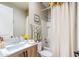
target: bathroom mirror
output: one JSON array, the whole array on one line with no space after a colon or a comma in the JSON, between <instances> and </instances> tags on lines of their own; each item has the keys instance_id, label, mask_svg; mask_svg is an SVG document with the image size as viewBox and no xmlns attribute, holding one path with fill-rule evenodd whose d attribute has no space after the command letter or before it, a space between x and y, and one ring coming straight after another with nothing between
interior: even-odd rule
<instances>
[{"instance_id":1,"label":"bathroom mirror","mask_svg":"<svg viewBox=\"0 0 79 59\"><path fill-rule=\"evenodd\" d=\"M13 36L13 8L8 7L2 4L0 4L0 35L6 35Z\"/></svg>"},{"instance_id":2,"label":"bathroom mirror","mask_svg":"<svg viewBox=\"0 0 79 59\"><path fill-rule=\"evenodd\" d=\"M22 34L26 34L27 33L28 35L28 26L29 28L28 23L28 3L24 2L0 2L0 35L14 36L17 37L21 36ZM21 7L21 5L22 5L22 6Z\"/></svg>"}]
</instances>

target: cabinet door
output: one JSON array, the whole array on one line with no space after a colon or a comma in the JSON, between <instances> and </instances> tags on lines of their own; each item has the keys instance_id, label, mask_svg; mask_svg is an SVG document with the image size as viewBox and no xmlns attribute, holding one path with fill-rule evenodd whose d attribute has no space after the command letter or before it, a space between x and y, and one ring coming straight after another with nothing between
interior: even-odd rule
<instances>
[{"instance_id":1,"label":"cabinet door","mask_svg":"<svg viewBox=\"0 0 79 59\"><path fill-rule=\"evenodd\" d=\"M29 57L37 57L37 45L36 45L34 46L33 46L27 49L28 58Z\"/></svg>"},{"instance_id":2,"label":"cabinet door","mask_svg":"<svg viewBox=\"0 0 79 59\"><path fill-rule=\"evenodd\" d=\"M33 46L31 48L31 56L33 57L37 57L37 45Z\"/></svg>"},{"instance_id":3,"label":"cabinet door","mask_svg":"<svg viewBox=\"0 0 79 59\"><path fill-rule=\"evenodd\" d=\"M17 53L15 54L13 54L7 57L21 57L21 55Z\"/></svg>"},{"instance_id":4,"label":"cabinet door","mask_svg":"<svg viewBox=\"0 0 79 59\"><path fill-rule=\"evenodd\" d=\"M30 58L32 54L30 53L32 53L31 48L31 47L27 49L28 58L29 56Z\"/></svg>"},{"instance_id":5,"label":"cabinet door","mask_svg":"<svg viewBox=\"0 0 79 59\"><path fill-rule=\"evenodd\" d=\"M27 50L25 50L22 55L25 57L29 57L28 56Z\"/></svg>"},{"instance_id":6,"label":"cabinet door","mask_svg":"<svg viewBox=\"0 0 79 59\"><path fill-rule=\"evenodd\" d=\"M37 45L33 45L35 46L32 46L26 49L13 54L8 57L37 57Z\"/></svg>"},{"instance_id":7,"label":"cabinet door","mask_svg":"<svg viewBox=\"0 0 79 59\"><path fill-rule=\"evenodd\" d=\"M21 52L23 53L18 54L19 57L25 57L25 52Z\"/></svg>"},{"instance_id":8,"label":"cabinet door","mask_svg":"<svg viewBox=\"0 0 79 59\"><path fill-rule=\"evenodd\" d=\"M25 57L24 52L23 51L19 51L19 52L13 54L7 57Z\"/></svg>"}]
</instances>

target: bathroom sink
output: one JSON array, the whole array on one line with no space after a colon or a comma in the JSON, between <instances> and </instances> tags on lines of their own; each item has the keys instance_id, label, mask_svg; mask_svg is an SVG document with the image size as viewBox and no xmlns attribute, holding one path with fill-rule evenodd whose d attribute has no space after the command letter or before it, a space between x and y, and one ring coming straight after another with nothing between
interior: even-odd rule
<instances>
[{"instance_id":1,"label":"bathroom sink","mask_svg":"<svg viewBox=\"0 0 79 59\"><path fill-rule=\"evenodd\" d=\"M12 51L16 49L18 49L24 46L26 44L24 42L20 42L16 44L13 44L6 46L6 48L8 51Z\"/></svg>"},{"instance_id":2,"label":"bathroom sink","mask_svg":"<svg viewBox=\"0 0 79 59\"><path fill-rule=\"evenodd\" d=\"M18 44L16 45L10 45L5 48L9 51L12 51L21 47L22 46Z\"/></svg>"},{"instance_id":3,"label":"bathroom sink","mask_svg":"<svg viewBox=\"0 0 79 59\"><path fill-rule=\"evenodd\" d=\"M8 55L12 53L16 53L15 52L25 48L31 46L32 44L27 43L29 42L16 42L18 43L13 43L9 45L6 45L5 48L0 48L0 57L3 57Z\"/></svg>"},{"instance_id":4,"label":"bathroom sink","mask_svg":"<svg viewBox=\"0 0 79 59\"><path fill-rule=\"evenodd\" d=\"M28 47L28 46L32 45L28 43L30 42L26 41L23 41L25 42L19 42L11 44L7 46L6 47L7 50L10 51L15 51L13 50L18 49L24 46Z\"/></svg>"}]
</instances>

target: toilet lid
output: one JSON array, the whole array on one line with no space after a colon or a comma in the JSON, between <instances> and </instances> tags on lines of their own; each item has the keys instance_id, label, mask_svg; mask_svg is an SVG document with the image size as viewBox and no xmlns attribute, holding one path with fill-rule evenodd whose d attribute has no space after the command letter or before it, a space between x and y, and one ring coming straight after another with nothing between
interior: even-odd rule
<instances>
[{"instance_id":1,"label":"toilet lid","mask_svg":"<svg viewBox=\"0 0 79 59\"><path fill-rule=\"evenodd\" d=\"M44 50L40 52L41 55L47 57L51 57L52 55L51 51L45 50Z\"/></svg>"}]
</instances>

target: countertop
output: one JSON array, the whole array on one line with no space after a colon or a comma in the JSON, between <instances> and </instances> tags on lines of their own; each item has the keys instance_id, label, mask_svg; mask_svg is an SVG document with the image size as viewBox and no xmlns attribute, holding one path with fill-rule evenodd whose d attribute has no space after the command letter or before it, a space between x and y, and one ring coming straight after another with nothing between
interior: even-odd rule
<instances>
[{"instance_id":1,"label":"countertop","mask_svg":"<svg viewBox=\"0 0 79 59\"><path fill-rule=\"evenodd\" d=\"M12 50L12 51L7 50L6 48L2 49L0 49L0 53L2 52L4 53L0 54L0 58L1 57L8 57L8 56L20 51L24 49L28 48L32 46L37 45L37 43L30 43L26 44L21 45L21 48L20 46L17 50L17 48ZM15 48L14 46L13 48Z\"/></svg>"}]
</instances>

